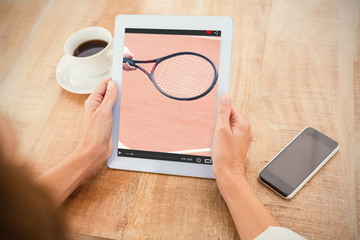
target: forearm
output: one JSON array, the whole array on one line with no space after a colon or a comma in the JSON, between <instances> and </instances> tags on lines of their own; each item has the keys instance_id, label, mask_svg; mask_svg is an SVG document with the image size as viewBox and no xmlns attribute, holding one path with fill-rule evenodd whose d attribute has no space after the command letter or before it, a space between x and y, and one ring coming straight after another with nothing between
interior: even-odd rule
<instances>
[{"instance_id":1,"label":"forearm","mask_svg":"<svg viewBox=\"0 0 360 240\"><path fill-rule=\"evenodd\" d=\"M217 176L217 183L221 193L227 204L232 216L241 239L253 239L263 232L270 226L280 226L277 222L260 201L252 190L245 177L241 175L235 176L225 174L221 176Z\"/></svg>"},{"instance_id":2,"label":"forearm","mask_svg":"<svg viewBox=\"0 0 360 240\"><path fill-rule=\"evenodd\" d=\"M79 186L81 182L93 172L97 167L92 159L94 157L86 150L82 150L78 148L66 158L66 159L56 166L37 179L38 183L48 189L51 194L57 205L61 205L64 200Z\"/></svg>"},{"instance_id":3,"label":"forearm","mask_svg":"<svg viewBox=\"0 0 360 240\"><path fill-rule=\"evenodd\" d=\"M100 166L110 155L112 151L111 132L113 123L112 118L112 108L117 98L117 89L116 84L109 79L106 79L97 86L85 102L85 129L83 138L78 148L63 161L59 164L37 179L37 182L47 188L52 195L58 206L78 187L80 183Z\"/></svg>"}]
</instances>

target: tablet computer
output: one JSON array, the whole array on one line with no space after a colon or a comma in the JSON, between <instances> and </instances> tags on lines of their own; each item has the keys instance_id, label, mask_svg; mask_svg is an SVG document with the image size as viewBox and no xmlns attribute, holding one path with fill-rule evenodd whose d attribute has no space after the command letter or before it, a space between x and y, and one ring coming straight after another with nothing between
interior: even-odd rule
<instances>
[{"instance_id":1,"label":"tablet computer","mask_svg":"<svg viewBox=\"0 0 360 240\"><path fill-rule=\"evenodd\" d=\"M113 109L113 127L112 132L113 152L107 163L109 168L207 178L213 178L211 154L211 145L213 130L216 119L216 107L221 95L229 92L231 57L233 30L233 20L227 17L181 16L120 15L116 17L112 74L113 80L118 86L118 97Z\"/></svg>"}]
</instances>

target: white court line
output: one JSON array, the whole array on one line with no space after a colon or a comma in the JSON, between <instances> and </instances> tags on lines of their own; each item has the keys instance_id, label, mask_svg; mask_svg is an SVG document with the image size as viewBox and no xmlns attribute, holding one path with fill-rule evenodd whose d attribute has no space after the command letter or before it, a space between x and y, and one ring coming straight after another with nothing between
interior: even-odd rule
<instances>
[{"instance_id":1,"label":"white court line","mask_svg":"<svg viewBox=\"0 0 360 240\"><path fill-rule=\"evenodd\" d=\"M131 149L119 141L118 142L118 148L127 149Z\"/></svg>"}]
</instances>

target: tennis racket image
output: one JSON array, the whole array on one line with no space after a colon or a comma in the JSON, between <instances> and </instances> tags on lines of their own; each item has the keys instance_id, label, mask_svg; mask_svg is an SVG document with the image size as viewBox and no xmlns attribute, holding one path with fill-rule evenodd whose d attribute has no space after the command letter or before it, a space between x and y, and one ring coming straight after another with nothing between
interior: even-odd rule
<instances>
[{"instance_id":1,"label":"tennis racket image","mask_svg":"<svg viewBox=\"0 0 360 240\"><path fill-rule=\"evenodd\" d=\"M139 69L146 74L158 90L167 97L177 100L195 100L204 96L210 92L217 82L218 74L215 64L208 58L200 54L193 52L180 52L152 60L133 60L130 58L124 58L122 63L128 63L132 66ZM136 64L147 64L149 63L154 63L151 72L149 73L143 68Z\"/></svg>"}]
</instances>

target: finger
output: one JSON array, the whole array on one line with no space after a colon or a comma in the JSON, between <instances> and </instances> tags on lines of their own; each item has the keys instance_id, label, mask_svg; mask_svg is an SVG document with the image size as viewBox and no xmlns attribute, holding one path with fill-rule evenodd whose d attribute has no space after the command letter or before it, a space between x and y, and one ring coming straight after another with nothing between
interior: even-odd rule
<instances>
[{"instance_id":1,"label":"finger","mask_svg":"<svg viewBox=\"0 0 360 240\"><path fill-rule=\"evenodd\" d=\"M129 71L130 71L137 69L133 66L132 66L128 63L124 63L125 65L124 66L124 70Z\"/></svg>"},{"instance_id":2,"label":"finger","mask_svg":"<svg viewBox=\"0 0 360 240\"><path fill-rule=\"evenodd\" d=\"M217 127L221 127L230 128L230 119L232 108L230 96L226 94L227 95L222 95L219 102L217 112L217 120L216 125Z\"/></svg>"},{"instance_id":3,"label":"finger","mask_svg":"<svg viewBox=\"0 0 360 240\"><path fill-rule=\"evenodd\" d=\"M236 119L241 122L246 121L247 121L247 120L239 110L233 106L234 116L236 116Z\"/></svg>"},{"instance_id":4,"label":"finger","mask_svg":"<svg viewBox=\"0 0 360 240\"><path fill-rule=\"evenodd\" d=\"M124 58L128 58L133 59L134 55L133 54L128 52L129 53L125 53L123 56Z\"/></svg>"},{"instance_id":5,"label":"finger","mask_svg":"<svg viewBox=\"0 0 360 240\"><path fill-rule=\"evenodd\" d=\"M98 95L103 96L105 95L107 84L110 80L111 82L111 78L107 78L109 79L106 79L100 82L93 91L90 95L89 97L90 99L92 98L96 98L94 97L98 98Z\"/></svg>"},{"instance_id":6,"label":"finger","mask_svg":"<svg viewBox=\"0 0 360 240\"><path fill-rule=\"evenodd\" d=\"M133 67L128 63L123 63L123 70L128 71L135 70L135 67Z\"/></svg>"},{"instance_id":7,"label":"finger","mask_svg":"<svg viewBox=\"0 0 360 240\"><path fill-rule=\"evenodd\" d=\"M250 124L248 120L235 108L233 107L232 111L231 120L231 126L236 132L237 130L241 131L245 129L250 131Z\"/></svg>"},{"instance_id":8,"label":"finger","mask_svg":"<svg viewBox=\"0 0 360 240\"><path fill-rule=\"evenodd\" d=\"M103 100L106 90L107 84L111 79L111 77L100 82L97 86L89 96L85 103L85 108L90 111L93 112L94 112L99 105L100 105Z\"/></svg>"},{"instance_id":9,"label":"finger","mask_svg":"<svg viewBox=\"0 0 360 240\"><path fill-rule=\"evenodd\" d=\"M108 78L104 80L99 83L92 93L98 93L103 95L105 94L107 85L110 80L111 82L111 78Z\"/></svg>"},{"instance_id":10,"label":"finger","mask_svg":"<svg viewBox=\"0 0 360 240\"><path fill-rule=\"evenodd\" d=\"M236 125L237 123L241 121L242 117L242 116L238 110L232 105L230 120L230 124L232 127Z\"/></svg>"},{"instance_id":11,"label":"finger","mask_svg":"<svg viewBox=\"0 0 360 240\"><path fill-rule=\"evenodd\" d=\"M128 68L126 64L127 63L123 63L123 70L128 71Z\"/></svg>"},{"instance_id":12,"label":"finger","mask_svg":"<svg viewBox=\"0 0 360 240\"><path fill-rule=\"evenodd\" d=\"M116 84L112 81L109 81L107 84L106 92L103 100L100 107L104 109L106 111L111 111L114 104L116 100L117 96L117 88Z\"/></svg>"}]
</instances>

